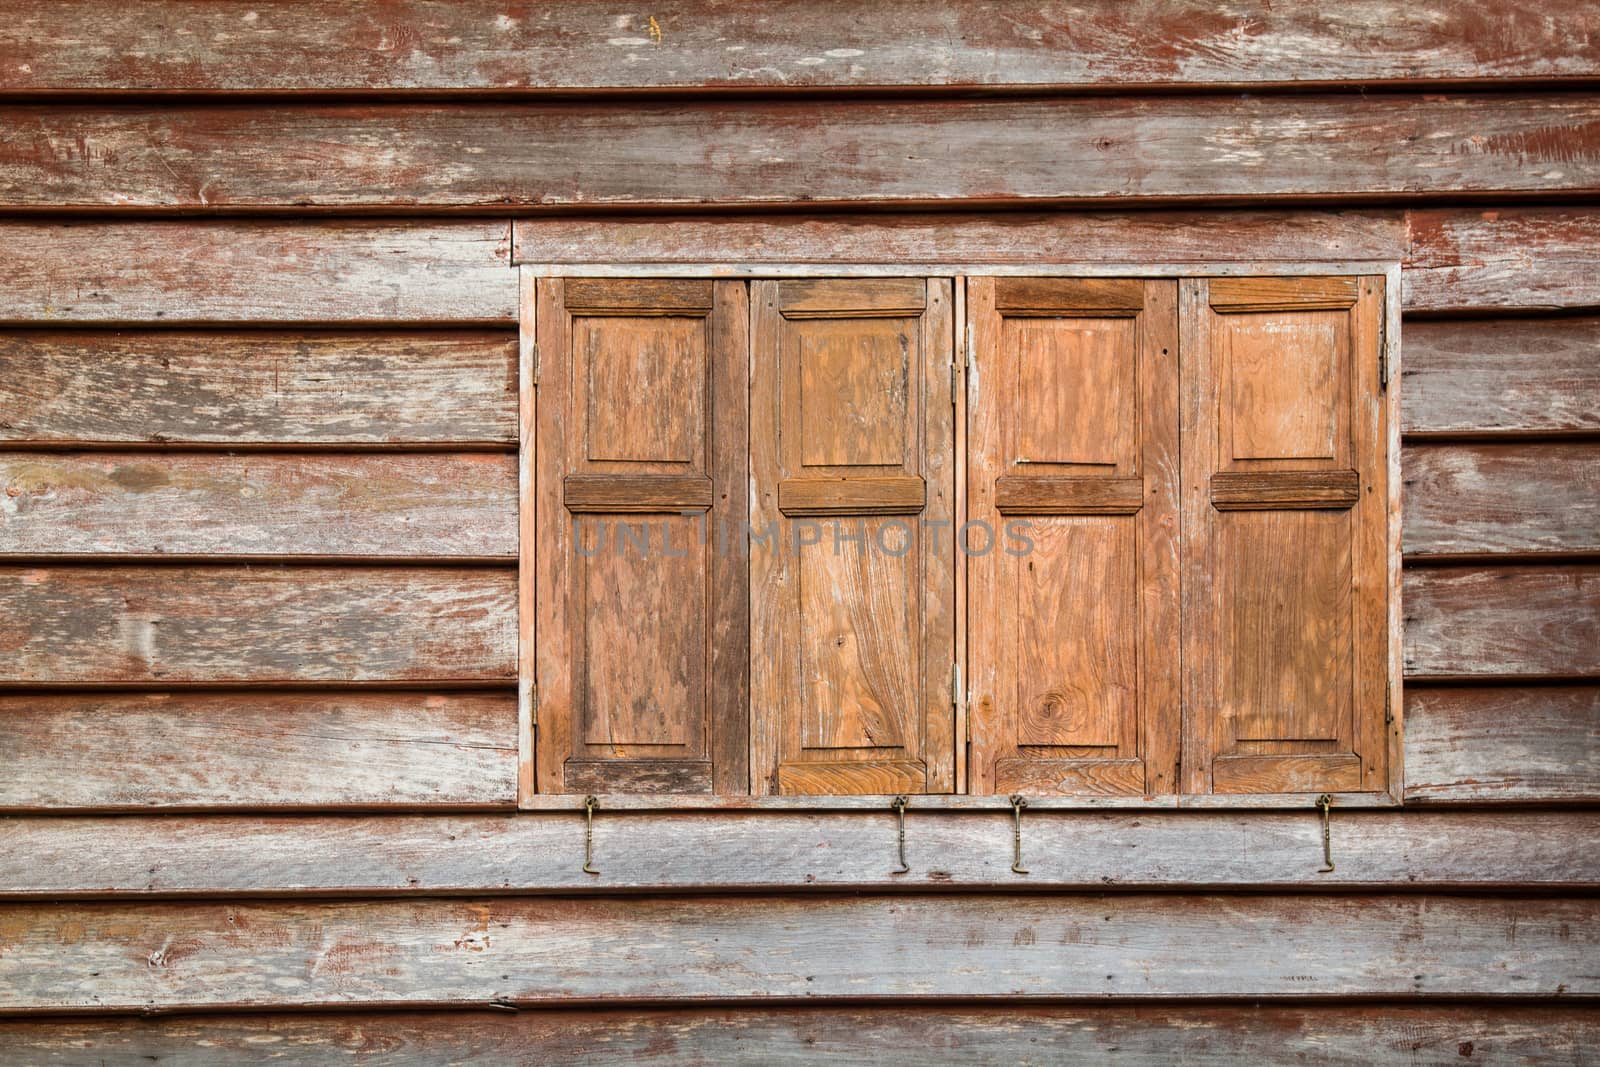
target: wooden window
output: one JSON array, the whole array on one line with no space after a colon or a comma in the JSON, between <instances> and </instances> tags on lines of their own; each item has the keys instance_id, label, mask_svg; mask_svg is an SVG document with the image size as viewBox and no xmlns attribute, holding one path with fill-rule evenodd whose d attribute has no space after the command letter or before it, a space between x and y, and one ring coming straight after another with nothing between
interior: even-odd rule
<instances>
[{"instance_id":1,"label":"wooden window","mask_svg":"<svg viewBox=\"0 0 1600 1067\"><path fill-rule=\"evenodd\" d=\"M998 543L982 554L969 544L969 641L972 686L970 776L972 792L1145 794L1173 792L1179 721L1177 282L1166 280L975 278L967 282L977 384L970 420L968 479L970 520L996 532Z\"/></svg>"},{"instance_id":2,"label":"wooden window","mask_svg":"<svg viewBox=\"0 0 1600 1067\"><path fill-rule=\"evenodd\" d=\"M751 544L753 743L755 793L947 793L954 787L954 716L949 684L954 664L953 403L950 372L953 358L952 282L946 278L755 282L751 454L753 527L777 532L775 544Z\"/></svg>"},{"instance_id":3,"label":"wooden window","mask_svg":"<svg viewBox=\"0 0 1600 1067\"><path fill-rule=\"evenodd\" d=\"M541 280L536 299L538 358L536 497L538 734L536 787L543 792L745 793L748 789L746 639L748 590L743 559L716 551L702 531L712 523L741 525L746 509L747 288L740 282L620 279Z\"/></svg>"},{"instance_id":4,"label":"wooden window","mask_svg":"<svg viewBox=\"0 0 1600 1067\"><path fill-rule=\"evenodd\" d=\"M1382 367L1385 277L1332 275L1258 278L880 277L741 281L545 278L533 288L539 365L532 519L534 651L539 696L535 788L540 792L793 794L998 793L1143 796L1385 792L1392 784L1389 684L1394 667L1390 417Z\"/></svg>"},{"instance_id":5,"label":"wooden window","mask_svg":"<svg viewBox=\"0 0 1600 1067\"><path fill-rule=\"evenodd\" d=\"M1386 784L1387 547L1385 537L1388 495L1385 410L1380 398L1381 277L1201 279L1186 281L1183 374L1185 737L1185 792L1256 793L1377 790Z\"/></svg>"}]
</instances>

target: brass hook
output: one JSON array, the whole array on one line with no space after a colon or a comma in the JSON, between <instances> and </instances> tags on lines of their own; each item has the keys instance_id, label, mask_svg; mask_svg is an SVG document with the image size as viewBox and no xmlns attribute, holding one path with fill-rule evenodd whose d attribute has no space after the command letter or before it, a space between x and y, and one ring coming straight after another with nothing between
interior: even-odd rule
<instances>
[{"instance_id":1,"label":"brass hook","mask_svg":"<svg viewBox=\"0 0 1600 1067\"><path fill-rule=\"evenodd\" d=\"M1333 872L1335 868L1331 855L1330 814L1331 804L1331 796L1325 793L1318 796L1316 803L1320 807L1322 815L1322 838L1324 857L1324 865L1318 869L1318 873L1326 873Z\"/></svg>"},{"instance_id":2,"label":"brass hook","mask_svg":"<svg viewBox=\"0 0 1600 1067\"><path fill-rule=\"evenodd\" d=\"M890 807L898 813L898 843L899 867L892 873L907 873L910 869L906 857L905 817L909 803L908 796L900 795L894 798Z\"/></svg>"},{"instance_id":3,"label":"brass hook","mask_svg":"<svg viewBox=\"0 0 1600 1067\"><path fill-rule=\"evenodd\" d=\"M593 815L598 805L597 798L592 795L587 795L584 801L584 806L586 822L585 835L585 860L581 869L585 873L595 875L600 873L592 867L593 833Z\"/></svg>"},{"instance_id":4,"label":"brass hook","mask_svg":"<svg viewBox=\"0 0 1600 1067\"><path fill-rule=\"evenodd\" d=\"M1031 873L1028 869L1022 866L1022 840L1021 836L1022 816L1022 811L1027 805L1026 799L1019 794L1012 794L1009 799L1012 806L1014 821L1014 858L1010 869L1013 873L1025 875Z\"/></svg>"}]
</instances>

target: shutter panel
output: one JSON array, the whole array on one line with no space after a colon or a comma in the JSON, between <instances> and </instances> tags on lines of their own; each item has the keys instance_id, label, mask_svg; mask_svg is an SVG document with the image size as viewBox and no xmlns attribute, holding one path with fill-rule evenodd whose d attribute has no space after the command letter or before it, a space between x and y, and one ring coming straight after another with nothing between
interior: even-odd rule
<instances>
[{"instance_id":1,"label":"shutter panel","mask_svg":"<svg viewBox=\"0 0 1600 1067\"><path fill-rule=\"evenodd\" d=\"M540 373L537 400L536 513L538 734L536 787L543 792L745 793L748 789L747 656L748 588L739 554L715 551L718 529L742 532L746 507L748 308L744 283L691 280L543 279L535 294Z\"/></svg>"},{"instance_id":2,"label":"shutter panel","mask_svg":"<svg viewBox=\"0 0 1600 1067\"><path fill-rule=\"evenodd\" d=\"M751 542L754 791L759 794L950 792L953 787L953 606L952 289L949 280L868 279L755 282L751 440L754 531L775 530L776 543ZM861 533L866 544L842 540Z\"/></svg>"},{"instance_id":3,"label":"shutter panel","mask_svg":"<svg viewBox=\"0 0 1600 1067\"><path fill-rule=\"evenodd\" d=\"M1178 508L1176 282L1112 279L970 278L967 285L973 352L968 473L970 519L994 528L998 545L986 554L974 543L967 557L972 706L971 789L974 793L1134 794L1174 792L1179 723Z\"/></svg>"},{"instance_id":4,"label":"shutter panel","mask_svg":"<svg viewBox=\"0 0 1600 1067\"><path fill-rule=\"evenodd\" d=\"M1378 381L1382 277L1196 279L1184 283L1183 429L1185 566L1184 597L1186 720L1183 764L1189 792L1275 793L1382 789L1387 769L1384 719L1387 611L1385 418Z\"/></svg>"}]
</instances>

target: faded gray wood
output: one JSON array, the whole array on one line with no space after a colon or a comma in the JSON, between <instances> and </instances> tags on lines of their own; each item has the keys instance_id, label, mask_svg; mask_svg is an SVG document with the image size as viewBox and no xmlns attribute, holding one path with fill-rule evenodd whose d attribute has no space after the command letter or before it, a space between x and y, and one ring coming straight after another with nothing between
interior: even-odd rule
<instances>
[{"instance_id":1,"label":"faded gray wood","mask_svg":"<svg viewBox=\"0 0 1600 1067\"><path fill-rule=\"evenodd\" d=\"M509 224L485 220L394 222L359 220L274 222L168 220L141 222L2 222L0 228L0 323L185 324L233 323L292 324L516 323L516 274L508 268Z\"/></svg>"},{"instance_id":2,"label":"faded gray wood","mask_svg":"<svg viewBox=\"0 0 1600 1067\"><path fill-rule=\"evenodd\" d=\"M1013 874L1011 812L908 811L906 874L897 874L896 822L886 803L878 812L616 812L602 803L594 824L595 876L580 871L585 833L579 796L565 812L467 816L294 817L0 818L0 848L9 858L0 896L52 899L74 895L118 896L600 894L623 892L1045 890L1486 890L1516 888L1574 891L1600 886L1600 813L1334 811L1332 833L1337 870L1322 874L1320 819L1308 795L1300 812L1027 812L1023 826L1028 877ZM136 725L176 722L180 710L192 718L171 744L225 733L242 712L218 716L210 727L202 704L113 718L106 742L79 742L22 762L27 777L0 795L13 804L49 801L56 806L177 796L263 807L379 793L378 767L362 767L351 783L310 783L302 796L249 758L262 745L284 753L300 744L309 766L342 767L369 747L358 742L379 730L377 713L332 697L277 728L260 726L244 731L239 755L215 747L169 786L158 781L154 766L123 787L109 781L115 771L84 770L81 782L45 783L32 768L63 768L74 754L102 754L125 738L131 754L157 753L159 742L132 739ZM294 725L318 716L348 723L331 738L297 738ZM463 779L456 797L504 798L499 752L494 772L475 793ZM404 780L417 766L401 759L388 785L391 795L420 794L419 783ZM57 735L85 721L92 703L79 700L80 713L56 716ZM473 723L485 742L502 743L510 723ZM396 741L425 729L442 734L438 713L408 730L393 728ZM1434 778L1433 749L1424 747L1417 773ZM469 757L441 745L440 759L464 766ZM238 797L224 794L225 780L247 778ZM44 734L23 724L17 747Z\"/></svg>"},{"instance_id":3,"label":"faded gray wood","mask_svg":"<svg viewBox=\"0 0 1600 1067\"><path fill-rule=\"evenodd\" d=\"M1007 5L1002 14L957 3L883 2L864 7L835 0L746 4L684 2L648 15L589 0L526 8L500 1L405 0L384 5L381 22L350 4L265 0L242 12L200 0L164 0L131 8L9 4L0 26L0 89L7 93L330 92L757 90L1022 87L1035 88L1462 82L1600 77L1600 20L1582 4L1481 0L1469 9L1445 1L1356 0L1317 10L1253 0L1222 6L1199 3L1032 2Z\"/></svg>"},{"instance_id":4,"label":"faded gray wood","mask_svg":"<svg viewBox=\"0 0 1600 1067\"><path fill-rule=\"evenodd\" d=\"M997 999L1213 996L1302 998L1364 995L1407 1000L1426 997L1591 998L1600 993L1592 961L1600 947L1599 899L1329 895L1275 896L947 894L898 897L489 898L299 903L12 904L0 910L8 948L0 958L0 1013L48 1010L140 1011L145 1009L420 1006L698 999L834 998L852 996Z\"/></svg>"},{"instance_id":5,"label":"faded gray wood","mask_svg":"<svg viewBox=\"0 0 1600 1067\"><path fill-rule=\"evenodd\" d=\"M232 567L220 566L70 567L52 568L0 567L0 683L36 685L357 682L514 682L516 621L515 572L512 568Z\"/></svg>"},{"instance_id":6,"label":"faded gray wood","mask_svg":"<svg viewBox=\"0 0 1600 1067\"><path fill-rule=\"evenodd\" d=\"M1590 554L1600 552L1600 445L1586 442L1567 444L1481 444L1475 445L1409 444L1402 450L1404 549L1407 559L1471 556Z\"/></svg>"},{"instance_id":7,"label":"faded gray wood","mask_svg":"<svg viewBox=\"0 0 1600 1067\"><path fill-rule=\"evenodd\" d=\"M488 454L364 455L81 453L68 455L0 452L0 558L232 557L237 558L314 557L353 559L460 558L517 559L517 473L515 456Z\"/></svg>"},{"instance_id":8,"label":"faded gray wood","mask_svg":"<svg viewBox=\"0 0 1600 1067\"><path fill-rule=\"evenodd\" d=\"M1539 310L1600 307L1600 211L1579 207L1468 209L1446 208L1408 211L1410 237L1404 264L1404 306L1407 312L1445 313L1511 310ZM1524 137L1538 134L1523 130Z\"/></svg>"},{"instance_id":9,"label":"faded gray wood","mask_svg":"<svg viewBox=\"0 0 1600 1067\"><path fill-rule=\"evenodd\" d=\"M556 217L515 220L513 259L522 264L707 264L719 273L735 273L739 264L990 264L1036 268L1039 263L1079 262L1129 265L1144 262L1400 260L1408 234L1401 211L1164 211L1141 212L772 216L754 220L720 216L657 218L568 219Z\"/></svg>"},{"instance_id":10,"label":"faded gray wood","mask_svg":"<svg viewBox=\"0 0 1600 1067\"><path fill-rule=\"evenodd\" d=\"M1600 687L1542 686L1518 689L1491 687L1410 688L1406 694L1405 742L1406 800L1434 803L1594 803L1600 800Z\"/></svg>"},{"instance_id":11,"label":"faded gray wood","mask_svg":"<svg viewBox=\"0 0 1600 1067\"><path fill-rule=\"evenodd\" d=\"M1409 435L1532 433L1536 434L1600 433L1600 317L1563 317L1547 319L1464 320L1411 320L1404 325L1402 404L1403 431Z\"/></svg>"},{"instance_id":12,"label":"faded gray wood","mask_svg":"<svg viewBox=\"0 0 1600 1067\"><path fill-rule=\"evenodd\" d=\"M1565 566L1450 567L1413 569L1405 572L1403 584L1403 663L1406 676L1413 679L1584 678L1600 676L1600 565Z\"/></svg>"},{"instance_id":13,"label":"faded gray wood","mask_svg":"<svg viewBox=\"0 0 1600 1067\"><path fill-rule=\"evenodd\" d=\"M1600 191L1600 101L1591 92L1533 94L1397 94L1263 96L1148 96L890 101L829 99L789 102L510 105L400 105L379 109L313 104L108 109L101 105L0 106L0 207L10 210L245 209L523 209L724 205L1080 203L1210 199L1251 205L1276 198L1373 198L1498 193L1544 194Z\"/></svg>"},{"instance_id":14,"label":"faded gray wood","mask_svg":"<svg viewBox=\"0 0 1600 1067\"><path fill-rule=\"evenodd\" d=\"M777 1067L825 1062L859 1067L1012 1064L1022 1066L1110 1060L1127 1067L1167 1067L1174 1063L1207 1067L1299 1062L1350 1067L1402 1067L1469 1062L1583 1065L1600 1039L1600 1013L1582 1007L1505 1005L1262 1006L1162 1005L951 1007L903 1005L869 1006L575 1010L248 1015L145 1019L75 1018L0 1022L0 1058L33 1064L89 1064L111 1067L210 1067L220 1061L238 1065L356 1063L374 1067L450 1063L566 1064L623 1062L649 1067L711 1063L742 1067Z\"/></svg>"},{"instance_id":15,"label":"faded gray wood","mask_svg":"<svg viewBox=\"0 0 1600 1067\"><path fill-rule=\"evenodd\" d=\"M516 443L516 337L501 332L317 332L27 331L0 335L0 441L63 446L99 442L246 446L444 444L508 448Z\"/></svg>"},{"instance_id":16,"label":"faded gray wood","mask_svg":"<svg viewBox=\"0 0 1600 1067\"><path fill-rule=\"evenodd\" d=\"M512 695L393 693L199 693L0 696L0 763L9 769L0 779L0 810L262 808L310 809L447 805L481 807L515 804L516 716ZM100 847L140 838L147 825L123 820ZM62 855L83 876L85 856ZM180 838L166 844L181 854L190 847ZM240 870L253 862L241 856Z\"/></svg>"}]
</instances>

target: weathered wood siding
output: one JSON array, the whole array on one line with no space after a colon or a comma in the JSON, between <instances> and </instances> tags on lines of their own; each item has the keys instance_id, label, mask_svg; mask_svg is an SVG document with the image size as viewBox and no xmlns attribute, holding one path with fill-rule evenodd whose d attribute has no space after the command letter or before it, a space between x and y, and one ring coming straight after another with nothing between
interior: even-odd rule
<instances>
[{"instance_id":1,"label":"weathered wood siding","mask_svg":"<svg viewBox=\"0 0 1600 1067\"><path fill-rule=\"evenodd\" d=\"M1115 1053L1131 1062L1586 1062L1600 1036L1593 904L1600 868L1600 15L1573 2L1125 3L687 3L650 15L593 3L436 2L77 5L0 1L0 722L0 1059L27 1063L576 1061L701 1062L1045 1062ZM969 262L998 250L1013 267L1070 251L1095 264L1389 260L1403 263L1405 809L1333 814L1334 872L1319 873L1321 824L1307 811L1029 811L1023 834L1033 874L1011 874L1008 811L910 812L908 874L894 874L894 816L885 812L601 813L594 828L598 876L583 874L581 813L516 814L517 276L512 263L603 263L597 237L657 264Z\"/></svg>"}]
</instances>

